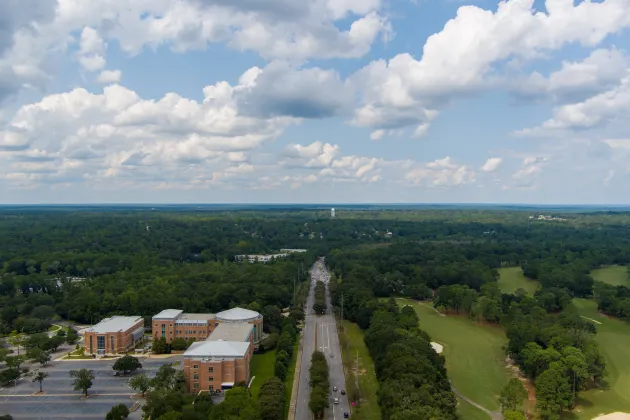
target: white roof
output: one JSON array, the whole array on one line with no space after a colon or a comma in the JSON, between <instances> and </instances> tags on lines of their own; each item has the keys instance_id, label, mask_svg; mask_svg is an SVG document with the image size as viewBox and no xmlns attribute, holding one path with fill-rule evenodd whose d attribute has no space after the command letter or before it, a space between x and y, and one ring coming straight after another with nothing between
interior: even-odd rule
<instances>
[{"instance_id":1,"label":"white roof","mask_svg":"<svg viewBox=\"0 0 630 420\"><path fill-rule=\"evenodd\" d=\"M143 321L143 318L139 316L112 316L112 317L104 319L97 324L87 329L86 332L104 333L108 333L128 330L140 321Z\"/></svg>"},{"instance_id":2,"label":"white roof","mask_svg":"<svg viewBox=\"0 0 630 420\"><path fill-rule=\"evenodd\" d=\"M209 358L229 358L244 357L249 350L250 342L220 341L202 341L193 343L184 353L184 357Z\"/></svg>"},{"instance_id":3,"label":"white roof","mask_svg":"<svg viewBox=\"0 0 630 420\"><path fill-rule=\"evenodd\" d=\"M172 319L178 317L183 311L184 310L174 309L166 309L155 315L154 314L153 319Z\"/></svg>"},{"instance_id":4,"label":"white roof","mask_svg":"<svg viewBox=\"0 0 630 420\"><path fill-rule=\"evenodd\" d=\"M221 323L214 330L207 339L209 341L216 341L220 340L229 341L247 341L254 327L252 324L248 324Z\"/></svg>"},{"instance_id":5,"label":"white roof","mask_svg":"<svg viewBox=\"0 0 630 420\"><path fill-rule=\"evenodd\" d=\"M242 308L237 307L228 310L217 313L216 316L217 319L230 321L247 320L253 319L259 317L260 315L258 312Z\"/></svg>"}]
</instances>

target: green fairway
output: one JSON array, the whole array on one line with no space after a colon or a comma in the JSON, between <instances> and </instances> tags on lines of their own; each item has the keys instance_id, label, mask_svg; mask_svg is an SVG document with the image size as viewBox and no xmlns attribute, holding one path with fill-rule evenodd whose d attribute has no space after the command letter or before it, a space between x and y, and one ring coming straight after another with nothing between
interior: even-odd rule
<instances>
[{"instance_id":1,"label":"green fairway","mask_svg":"<svg viewBox=\"0 0 630 420\"><path fill-rule=\"evenodd\" d=\"M611 285L616 286L622 285L630 287L630 282L628 279L628 271L627 267L623 266L610 266L592 270L590 273L594 280L603 282Z\"/></svg>"},{"instance_id":2,"label":"green fairway","mask_svg":"<svg viewBox=\"0 0 630 420\"><path fill-rule=\"evenodd\" d=\"M457 399L458 403L458 414L462 420L491 420L490 416L472 405L466 401L458 397Z\"/></svg>"},{"instance_id":3,"label":"green fairway","mask_svg":"<svg viewBox=\"0 0 630 420\"><path fill-rule=\"evenodd\" d=\"M522 288L531 296L539 289L540 285L537 281L529 279L523 275L522 269L519 267L510 267L506 268L502 268L498 269L500 276L498 283L500 290L504 293L514 293L517 289Z\"/></svg>"},{"instance_id":4,"label":"green fairway","mask_svg":"<svg viewBox=\"0 0 630 420\"><path fill-rule=\"evenodd\" d=\"M499 395L502 388L508 381L511 375L506 365L502 346L507 345L507 339L503 331L498 327L482 326L464 317L452 316L441 316L434 311L430 304L420 303L405 299L398 299L399 305L411 304L419 315L420 321L420 327L430 335L432 340L443 345L447 371L454 387L464 395L484 407L492 411L499 411ZM465 405L462 401L460 405L462 412L462 418L480 419L485 418L482 413L473 417L466 417L464 411L471 411L476 409Z\"/></svg>"},{"instance_id":5,"label":"green fairway","mask_svg":"<svg viewBox=\"0 0 630 420\"><path fill-rule=\"evenodd\" d=\"M271 350L264 353L258 354L254 354L251 363L251 376L256 378L252 381L251 389L252 396L257 399L261 386L266 380L274 376L275 370L275 350Z\"/></svg>"},{"instance_id":6,"label":"green fairway","mask_svg":"<svg viewBox=\"0 0 630 420\"><path fill-rule=\"evenodd\" d=\"M339 336L345 373L348 396L352 395L351 390L356 388L356 375L355 377L357 358L358 353L358 369L359 373L358 377L359 387L361 398L361 404L357 408L353 409L353 418L357 420L381 420L381 415L377 397L378 385L373 362L364 341L364 332L355 324L344 320L343 324L340 323Z\"/></svg>"},{"instance_id":7,"label":"green fairway","mask_svg":"<svg viewBox=\"0 0 630 420\"><path fill-rule=\"evenodd\" d=\"M607 364L607 371L606 380L610 387L605 390L591 390L580 393L581 403L576 412L578 419L590 419L602 413L621 412L630 412L630 325L626 322L616 319L599 315L595 301L583 299L574 299L573 301L579 312L583 316L597 321L595 325L597 329L596 339Z\"/></svg>"}]
</instances>

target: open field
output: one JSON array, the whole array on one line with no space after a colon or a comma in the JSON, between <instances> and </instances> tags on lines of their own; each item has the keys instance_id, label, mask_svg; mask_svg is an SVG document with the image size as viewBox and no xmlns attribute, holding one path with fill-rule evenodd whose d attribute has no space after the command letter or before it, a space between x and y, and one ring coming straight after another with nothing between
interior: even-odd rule
<instances>
[{"instance_id":1,"label":"open field","mask_svg":"<svg viewBox=\"0 0 630 420\"><path fill-rule=\"evenodd\" d=\"M357 353L359 358L358 375L359 388L362 398L361 405L356 409L354 409L353 418L360 420L381 420L381 415L377 397L378 385L373 362L364 341L364 333L356 324L343 320L343 324L339 323L339 341L342 353L347 389L348 387L349 396L352 395L350 391L356 387L356 378L355 373L356 369Z\"/></svg>"},{"instance_id":2,"label":"open field","mask_svg":"<svg viewBox=\"0 0 630 420\"><path fill-rule=\"evenodd\" d=\"M581 315L598 321L602 324L595 324L597 329L596 339L607 364L607 374L606 379L609 385L608 390L591 390L581 393L580 405L576 411L576 418L582 420L591 419L597 415L615 412L630 412L630 325L626 322L599 314L595 302L591 300L581 299L574 299L574 303Z\"/></svg>"},{"instance_id":3,"label":"open field","mask_svg":"<svg viewBox=\"0 0 630 420\"><path fill-rule=\"evenodd\" d=\"M610 266L592 270L590 273L594 280L603 282L611 285L616 286L622 285L630 287L630 282L628 278L628 271L627 267L623 266Z\"/></svg>"},{"instance_id":4,"label":"open field","mask_svg":"<svg viewBox=\"0 0 630 420\"><path fill-rule=\"evenodd\" d=\"M500 290L504 293L514 293L517 289L522 288L531 296L540 288L540 284L537 281L529 279L523 275L522 269L519 267L509 267L497 269L500 275L500 277L498 282Z\"/></svg>"},{"instance_id":5,"label":"open field","mask_svg":"<svg viewBox=\"0 0 630 420\"><path fill-rule=\"evenodd\" d=\"M274 376L275 370L275 349L263 353L255 354L254 353L251 364L251 376L255 377L250 388L252 396L257 399L262 384L268 379Z\"/></svg>"},{"instance_id":6,"label":"open field","mask_svg":"<svg viewBox=\"0 0 630 420\"><path fill-rule=\"evenodd\" d=\"M507 339L503 331L497 327L479 325L475 322L463 317L453 316L441 316L435 312L430 304L421 303L406 299L396 299L400 305L409 304L413 306L420 318L420 328L424 330L430 335L432 340L443 345L447 371L454 387L465 396L491 411L498 411L500 407L498 399L501 389L508 381L511 375L506 365L502 347L507 343ZM474 417L463 415L476 408L465 406L461 402L462 418L480 419L485 418L482 413Z\"/></svg>"}]
</instances>

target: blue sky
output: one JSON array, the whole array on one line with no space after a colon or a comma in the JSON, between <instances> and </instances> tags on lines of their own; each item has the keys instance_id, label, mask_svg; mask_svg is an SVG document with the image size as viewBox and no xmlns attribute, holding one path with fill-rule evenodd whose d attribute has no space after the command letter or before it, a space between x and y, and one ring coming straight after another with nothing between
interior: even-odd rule
<instances>
[{"instance_id":1,"label":"blue sky","mask_svg":"<svg viewBox=\"0 0 630 420\"><path fill-rule=\"evenodd\" d=\"M0 5L0 203L243 202L456 202L568 204L629 204L630 106L629 48L630 0L573 1L569 0L395 0L229 0L94 0L88 4L81 0L1 1Z\"/></svg>"}]
</instances>

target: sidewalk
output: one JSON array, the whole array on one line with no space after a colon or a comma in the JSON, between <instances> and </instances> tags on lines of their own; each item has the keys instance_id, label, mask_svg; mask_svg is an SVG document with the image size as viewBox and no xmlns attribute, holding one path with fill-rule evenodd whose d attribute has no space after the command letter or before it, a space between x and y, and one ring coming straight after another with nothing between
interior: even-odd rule
<instances>
[{"instance_id":1,"label":"sidewalk","mask_svg":"<svg viewBox=\"0 0 630 420\"><path fill-rule=\"evenodd\" d=\"M297 357L293 381L291 397L289 408L288 416L288 420L295 420L297 396L298 396L299 382L301 370L302 352L302 332L299 339L300 340L296 357Z\"/></svg>"}]
</instances>

